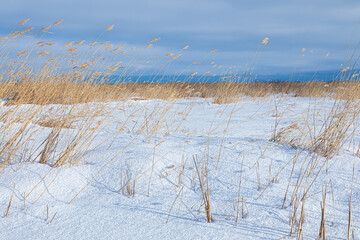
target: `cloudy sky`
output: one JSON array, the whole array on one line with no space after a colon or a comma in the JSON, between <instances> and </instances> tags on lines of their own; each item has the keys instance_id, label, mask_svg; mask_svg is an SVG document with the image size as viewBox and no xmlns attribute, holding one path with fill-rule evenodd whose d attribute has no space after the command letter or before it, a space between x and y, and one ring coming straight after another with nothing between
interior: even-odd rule
<instances>
[{"instance_id":1,"label":"cloudy sky","mask_svg":"<svg viewBox=\"0 0 360 240\"><path fill-rule=\"evenodd\" d=\"M187 65L186 61L200 60L212 49L219 50L208 57L210 61L214 60L217 64L227 66L236 66L241 69L250 61L263 38L269 37L269 44L263 48L256 61L256 72L260 74L270 74L291 72L295 66L302 71L339 69L344 61L346 50L352 35L360 19L360 0L301 0L158 0L56 0L2 0L0 11L0 37L9 33L16 24L26 18L30 18L28 25L39 29L60 19L65 20L53 32L49 38L55 39L60 42L85 40L89 42L95 40L104 29L113 24L115 28L102 36L102 40L110 40L114 45L124 43L135 46L145 46L152 38L161 37L160 41L156 42L156 47L151 51L156 51L160 54L176 51L186 45L190 45L187 52L175 66L176 70L180 69ZM352 50L360 39L360 34L354 34ZM301 56L302 48L306 48L305 56ZM329 58L324 56L329 52Z\"/></svg>"}]
</instances>

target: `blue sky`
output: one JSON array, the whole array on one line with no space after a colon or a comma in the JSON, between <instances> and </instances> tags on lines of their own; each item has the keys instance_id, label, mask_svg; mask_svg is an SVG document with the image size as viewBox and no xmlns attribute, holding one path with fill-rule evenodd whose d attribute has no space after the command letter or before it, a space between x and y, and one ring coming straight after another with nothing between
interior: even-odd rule
<instances>
[{"instance_id":1,"label":"blue sky","mask_svg":"<svg viewBox=\"0 0 360 240\"><path fill-rule=\"evenodd\" d=\"M173 71L178 71L186 66L188 62L200 60L212 49L219 49L216 53L211 55L208 60L224 66L236 66L240 69L246 68L246 63L250 62L259 44L264 37L270 37L269 43L257 58L255 72L261 74L270 74L290 72L297 66L298 71L305 71L339 69L344 60L347 46L360 18L360 1L356 0L337 1L333 0L243 0L139 0L119 1L69 0L54 1L50 0L2 0L0 11L0 36L7 35L17 23L26 18L30 18L28 25L39 29L60 19L65 21L53 30L53 34L49 38L61 42L86 40L93 41L107 27L115 23L115 28L104 35L101 40L110 40L114 45L124 43L135 46L142 46L155 37L161 37L153 50L160 54L176 51L186 45L190 45L189 49L173 67ZM356 34L353 40L352 49L360 39L360 34ZM302 48L307 48L304 57L300 57ZM330 51L329 57L323 57Z\"/></svg>"}]
</instances>

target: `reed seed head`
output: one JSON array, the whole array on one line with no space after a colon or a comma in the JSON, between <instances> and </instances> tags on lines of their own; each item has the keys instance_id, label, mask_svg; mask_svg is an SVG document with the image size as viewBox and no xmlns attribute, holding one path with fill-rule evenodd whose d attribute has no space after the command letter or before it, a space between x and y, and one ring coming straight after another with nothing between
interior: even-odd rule
<instances>
[{"instance_id":1,"label":"reed seed head","mask_svg":"<svg viewBox=\"0 0 360 240\"><path fill-rule=\"evenodd\" d=\"M268 43L269 39L270 38L266 37L262 40L261 44L263 45L267 45Z\"/></svg>"},{"instance_id":2,"label":"reed seed head","mask_svg":"<svg viewBox=\"0 0 360 240\"><path fill-rule=\"evenodd\" d=\"M157 41L161 38L157 37L159 38L155 38L150 41L150 43L153 42Z\"/></svg>"},{"instance_id":3,"label":"reed seed head","mask_svg":"<svg viewBox=\"0 0 360 240\"><path fill-rule=\"evenodd\" d=\"M63 46L66 47L67 47L73 44L74 42L75 41L71 41L67 43Z\"/></svg>"},{"instance_id":4,"label":"reed seed head","mask_svg":"<svg viewBox=\"0 0 360 240\"><path fill-rule=\"evenodd\" d=\"M51 26L47 26L41 29L40 30L40 31L45 32L49 29L50 29Z\"/></svg>"},{"instance_id":5,"label":"reed seed head","mask_svg":"<svg viewBox=\"0 0 360 240\"><path fill-rule=\"evenodd\" d=\"M82 40L78 42L73 45L80 45L84 43L85 41L86 40Z\"/></svg>"},{"instance_id":6,"label":"reed seed head","mask_svg":"<svg viewBox=\"0 0 360 240\"><path fill-rule=\"evenodd\" d=\"M49 51L44 51L39 53L40 56L47 55L51 52Z\"/></svg>"},{"instance_id":7,"label":"reed seed head","mask_svg":"<svg viewBox=\"0 0 360 240\"><path fill-rule=\"evenodd\" d=\"M59 20L55 22L51 25L54 26L60 24L63 20Z\"/></svg>"},{"instance_id":8,"label":"reed seed head","mask_svg":"<svg viewBox=\"0 0 360 240\"><path fill-rule=\"evenodd\" d=\"M67 51L71 53L71 52L75 52L78 48L69 48Z\"/></svg>"},{"instance_id":9,"label":"reed seed head","mask_svg":"<svg viewBox=\"0 0 360 240\"><path fill-rule=\"evenodd\" d=\"M104 30L107 31L108 31L113 29L114 25L113 25L109 26L109 27Z\"/></svg>"},{"instance_id":10,"label":"reed seed head","mask_svg":"<svg viewBox=\"0 0 360 240\"><path fill-rule=\"evenodd\" d=\"M18 57L23 55L27 53L29 51L21 51L23 52L19 52L17 55Z\"/></svg>"},{"instance_id":11,"label":"reed seed head","mask_svg":"<svg viewBox=\"0 0 360 240\"><path fill-rule=\"evenodd\" d=\"M171 58L174 59L175 59L179 57L180 56L182 55L180 54L178 54L173 57Z\"/></svg>"},{"instance_id":12,"label":"reed seed head","mask_svg":"<svg viewBox=\"0 0 360 240\"><path fill-rule=\"evenodd\" d=\"M26 24L29 20L30 19L26 19L22 21L17 25L22 25Z\"/></svg>"}]
</instances>

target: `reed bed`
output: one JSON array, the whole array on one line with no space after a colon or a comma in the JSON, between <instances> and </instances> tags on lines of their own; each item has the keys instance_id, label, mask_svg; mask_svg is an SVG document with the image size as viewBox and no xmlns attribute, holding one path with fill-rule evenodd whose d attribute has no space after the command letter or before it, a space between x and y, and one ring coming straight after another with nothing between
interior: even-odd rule
<instances>
[{"instance_id":1,"label":"reed bed","mask_svg":"<svg viewBox=\"0 0 360 240\"><path fill-rule=\"evenodd\" d=\"M335 99L352 100L358 99L360 95L360 82L301 82L287 83L283 82L269 83L241 83L225 82L203 83L131 83L109 84L79 83L75 83L70 81L60 82L53 81L47 82L23 82L11 81L13 82L0 83L0 98L12 98L7 104L11 105L24 104L36 104L40 105L53 104L72 104L99 101L111 101L131 99L137 100L146 99L154 99L171 100L185 98L202 98L211 99L215 103L228 103L236 101L241 97L248 96L253 98L264 97L276 94L286 94L297 97L326 97Z\"/></svg>"},{"instance_id":2,"label":"reed bed","mask_svg":"<svg viewBox=\"0 0 360 240\"><path fill-rule=\"evenodd\" d=\"M278 181L277 176L287 166L291 167L283 201L282 208L289 208L289 236L297 234L297 239L301 239L305 230L304 221L312 187L321 172L327 169L329 161L338 154L346 143L360 146L355 140L360 112L360 84L344 71L340 71L339 77L330 82L247 82L251 67L242 75L223 73L224 82L206 82L206 72L203 82L172 82L164 83L154 82L144 83L137 81L150 71L149 79L158 79L167 75L166 71L181 54L169 53L159 58L146 53L160 38L155 38L138 51L104 42L100 43L100 37L107 31L112 30L113 26L108 27L95 42L74 41L52 51L56 44L42 41L43 37L61 21L40 29L40 38L32 39L26 49L14 54L11 48L13 43L32 32L33 28L15 31L0 40L0 97L3 101L0 111L0 168L4 170L8 165L32 162L49 165L53 170L85 163L86 156L101 145L111 148L116 140L125 132L132 135L132 139L101 167L91 180L71 199L70 204L113 161L141 136L143 142L154 145L151 167L134 175L129 167L120 173L121 183L120 192L133 198L138 193L140 178L148 176L148 196L154 179L154 169L159 160L155 157L157 150L169 134L186 134L182 127L198 99L204 99L219 107L219 115L229 105L231 110L218 125L209 129L209 140L204 144L207 150L201 162L194 157L192 188L184 179L191 179L185 169L186 161L182 161L174 184L176 196L169 213L168 220L176 201L181 201L179 210L189 189L200 187L205 216L208 223L215 222L217 216L214 212L210 178L214 171L220 171L222 162L220 158L227 152L223 148L226 135L241 124L231 127L232 117L241 107L242 99L269 100L274 99L274 129L268 143L256 162L257 188L260 192L259 199L274 184ZM261 158L265 156L270 142L297 149L295 156L274 175L271 163L269 167L269 178L264 181L259 172ZM306 110L290 122L282 123L285 116L292 110L283 106L288 96L314 99ZM241 224L239 218L240 200L242 204L242 219L245 219L246 200L243 196L242 184L246 180L240 174L240 182L235 193L237 198L234 202L235 224ZM326 210L327 187L321 198L319 239L326 239ZM102 131L113 125L117 125L117 131L101 143L95 141ZM210 141L219 140L219 151L210 155ZM185 109L179 109L176 104L185 99L189 101ZM325 111L321 101L333 101L333 106ZM260 44L252 63L260 50L266 45L269 39L265 38ZM141 104L137 102L156 98L156 104ZM210 140L210 133L219 129L224 130ZM125 120L121 122L116 121L116 114L125 116ZM6 213L7 218L12 204L12 193ZM351 200L349 206L349 236L351 220ZM186 75L187 80L199 73L195 72ZM155 66L161 65L159 72L150 70ZM37 137L44 130L47 136ZM18 27L22 27L28 21L22 21ZM306 153L303 159L299 159L300 153ZM114 83L109 83L109 78L116 79ZM138 68L145 62L146 67ZM190 67L201 62L193 62ZM241 174L244 165L241 161ZM184 47L180 52L184 51L189 47Z\"/></svg>"}]
</instances>

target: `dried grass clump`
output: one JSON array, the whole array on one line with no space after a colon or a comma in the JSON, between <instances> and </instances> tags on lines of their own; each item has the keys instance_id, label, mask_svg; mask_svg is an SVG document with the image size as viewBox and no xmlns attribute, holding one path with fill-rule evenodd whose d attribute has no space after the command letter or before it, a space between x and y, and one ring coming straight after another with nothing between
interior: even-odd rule
<instances>
[{"instance_id":1,"label":"dried grass clump","mask_svg":"<svg viewBox=\"0 0 360 240\"><path fill-rule=\"evenodd\" d=\"M93 148L92 143L94 139L98 134L100 130L107 126L102 124L109 116L104 105L95 106L79 105L74 105L66 107L54 106L49 109L48 107L36 105L19 105L4 109L2 111L0 127L1 131L0 138L0 152L1 168L14 163L21 163L27 161L32 161L50 165L54 167L73 165L78 164L89 151ZM46 133L45 128L49 129L48 135L42 139L43 134L39 135L40 131Z\"/></svg>"},{"instance_id":2,"label":"dried grass clump","mask_svg":"<svg viewBox=\"0 0 360 240\"><path fill-rule=\"evenodd\" d=\"M200 163L197 158L198 157L193 157L193 159L195 166L197 174L201 189L202 196L203 198L203 202L205 213L206 218L208 223L214 222L213 221L213 219L211 211L211 204L210 195L209 180L208 159L205 161L207 162L200 165Z\"/></svg>"},{"instance_id":3,"label":"dried grass clump","mask_svg":"<svg viewBox=\"0 0 360 240\"><path fill-rule=\"evenodd\" d=\"M136 176L135 178L132 176L131 167L129 166L126 171L123 172L121 176L122 185L121 190L122 193L130 197L135 197L136 187Z\"/></svg>"},{"instance_id":4,"label":"dried grass clump","mask_svg":"<svg viewBox=\"0 0 360 240\"><path fill-rule=\"evenodd\" d=\"M358 126L357 121L360 115L360 102L353 94L346 94L347 98L354 100L342 100L341 96L335 100L330 110L325 113L325 117L321 118L322 112L321 114L322 108L316 110L318 104L314 104L309 108L314 107L314 110L310 109L296 120L292 122L287 126L275 131L271 140L277 142L288 145L295 148L305 149L319 154L327 158L331 158L338 153L347 140L355 134Z\"/></svg>"}]
</instances>

